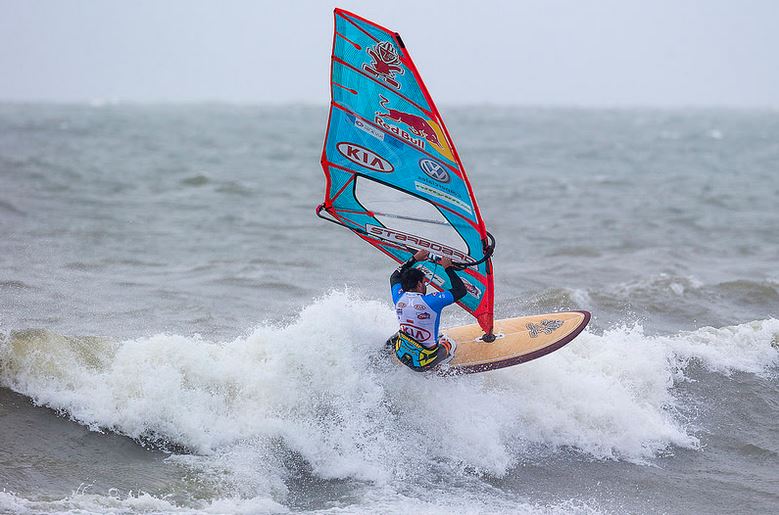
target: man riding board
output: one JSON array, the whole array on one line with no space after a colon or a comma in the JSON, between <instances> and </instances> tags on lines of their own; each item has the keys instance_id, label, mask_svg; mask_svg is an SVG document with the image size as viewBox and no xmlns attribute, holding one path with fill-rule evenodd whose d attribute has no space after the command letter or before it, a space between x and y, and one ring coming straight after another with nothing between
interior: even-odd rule
<instances>
[{"instance_id":1,"label":"man riding board","mask_svg":"<svg viewBox=\"0 0 779 515\"><path fill-rule=\"evenodd\" d=\"M426 279L424 272L412 266L417 262L426 260L430 253L425 250L420 250L393 272L390 279L392 297L400 325L400 331L386 342L394 349L395 354L400 361L416 371L426 371L450 361L454 355L456 345L439 334L440 316L443 308L456 302L467 294L464 283L455 272L451 260L446 257L440 258L439 263L444 269L453 287L449 290L427 294Z\"/></svg>"}]
</instances>

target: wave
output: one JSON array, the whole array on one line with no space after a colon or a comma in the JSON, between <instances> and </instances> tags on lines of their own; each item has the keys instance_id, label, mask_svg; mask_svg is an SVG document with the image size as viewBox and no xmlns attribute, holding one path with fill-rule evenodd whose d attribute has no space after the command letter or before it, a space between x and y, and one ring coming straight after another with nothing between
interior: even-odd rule
<instances>
[{"instance_id":1,"label":"wave","mask_svg":"<svg viewBox=\"0 0 779 515\"><path fill-rule=\"evenodd\" d=\"M28 499L10 492L0 491L0 512L17 514L64 513L93 514L115 513L117 514L142 513L150 515L158 514L181 513L191 514L196 512L220 514L229 513L285 513L290 512L284 506L267 499L224 499L208 502L198 502L196 508L180 506L168 499L156 497L144 492L121 494L115 491L110 495L90 494L86 488L81 488L65 498L52 500L46 499Z\"/></svg>"},{"instance_id":2,"label":"wave","mask_svg":"<svg viewBox=\"0 0 779 515\"><path fill-rule=\"evenodd\" d=\"M775 305L779 298L779 282L773 279L757 280L737 280L708 284L704 283L692 276L682 276L673 274L661 273L650 277L591 290L572 290L561 288L548 290L539 294L539 302L550 303L557 302L585 304L590 303L595 298L614 303L624 303L631 302L644 304L661 303L671 300L682 301L686 298L701 303L707 301L723 299L730 301L743 301L755 304Z\"/></svg>"},{"instance_id":3,"label":"wave","mask_svg":"<svg viewBox=\"0 0 779 515\"><path fill-rule=\"evenodd\" d=\"M18 208L12 203L9 201L4 200L0 200L0 212L4 212L8 214L15 215L21 215L21 216L25 215L25 212Z\"/></svg>"},{"instance_id":4,"label":"wave","mask_svg":"<svg viewBox=\"0 0 779 515\"><path fill-rule=\"evenodd\" d=\"M43 330L16 331L0 340L0 383L97 431L109 430L177 451L170 459L210 478L224 496L284 502L293 461L302 462L313 476L327 480L347 478L391 489L409 479L423 481L452 474L502 476L537 453L574 452L589 458L643 463L674 447L695 449L699 446L686 398L675 395L675 386L689 379L685 374L693 361L712 373L728 375L738 371L765 376L773 374L779 362L779 320L768 319L722 328L708 327L669 336L647 336L640 325L617 327L598 334L585 332L562 350L527 364L483 374L448 378L416 374L382 357L381 344L395 329L394 313L382 302L368 301L343 292L334 292L310 304L288 325L263 324L231 342L210 342L199 337L164 334L122 341L91 337L67 337Z\"/></svg>"},{"instance_id":5,"label":"wave","mask_svg":"<svg viewBox=\"0 0 779 515\"><path fill-rule=\"evenodd\" d=\"M19 290L24 290L35 289L35 287L29 284L22 281L16 280L0 280L0 289Z\"/></svg>"},{"instance_id":6,"label":"wave","mask_svg":"<svg viewBox=\"0 0 779 515\"><path fill-rule=\"evenodd\" d=\"M779 318L779 282L772 278L704 283L693 276L662 273L647 278L621 283L586 289L554 288L541 291L527 298L517 298L507 304L514 310L548 311L562 308L585 309L601 315L601 319L596 321L604 326L617 324L629 320L644 321L652 319L652 330L675 334L681 328L689 330L705 324L710 325L718 323Z\"/></svg>"},{"instance_id":7,"label":"wave","mask_svg":"<svg viewBox=\"0 0 779 515\"><path fill-rule=\"evenodd\" d=\"M4 513L74 513L83 514L124 513L143 513L149 515L176 513L192 513L215 514L233 513L237 514L290 513L288 507L263 498L242 499L238 498L227 498L210 501L199 501L193 506L182 507L171 501L142 492L123 495L115 492L107 496L92 494L80 489L69 496L55 500L31 500L8 492L0 491L0 511ZM434 501L426 501L398 495L384 495L380 493L372 496L369 508L361 507L359 513L423 513L429 515L449 515L455 513L478 513L487 514L510 513L521 515L566 515L577 514L586 515L602 513L594 502L571 500L553 503L540 504L505 502L492 498L477 499L464 497L450 498L438 498ZM336 507L302 512L316 514L346 514L355 512L354 507Z\"/></svg>"}]
</instances>

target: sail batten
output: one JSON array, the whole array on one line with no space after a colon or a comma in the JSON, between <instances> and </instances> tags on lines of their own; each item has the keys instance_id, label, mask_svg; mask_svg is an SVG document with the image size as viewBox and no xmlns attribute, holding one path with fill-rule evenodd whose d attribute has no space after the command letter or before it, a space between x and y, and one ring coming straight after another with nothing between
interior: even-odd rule
<instances>
[{"instance_id":1,"label":"sail batten","mask_svg":"<svg viewBox=\"0 0 779 515\"><path fill-rule=\"evenodd\" d=\"M336 9L331 66L331 102L322 160L326 181L325 201L316 211L321 217L345 227L396 261L403 262L421 248L435 255L448 257L460 267L459 274L469 293L458 303L476 317L485 332L492 331L493 303L493 278L490 258L494 244L487 232L466 174L448 131L399 34L347 11ZM427 275L432 285L439 289L450 289L449 279L436 263L426 262L414 265Z\"/></svg>"}]
</instances>

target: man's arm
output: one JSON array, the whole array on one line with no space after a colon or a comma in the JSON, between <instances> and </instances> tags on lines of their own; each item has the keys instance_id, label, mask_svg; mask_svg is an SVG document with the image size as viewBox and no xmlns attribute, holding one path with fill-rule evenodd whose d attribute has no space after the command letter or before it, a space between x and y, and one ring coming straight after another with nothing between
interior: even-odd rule
<instances>
[{"instance_id":1,"label":"man's arm","mask_svg":"<svg viewBox=\"0 0 779 515\"><path fill-rule=\"evenodd\" d=\"M425 299L429 306L439 314L447 306L456 302L465 296L467 291L461 278L455 272L450 259L442 257L438 263L445 268L444 269L450 280L452 287L448 290L427 295Z\"/></svg>"},{"instance_id":2,"label":"man's arm","mask_svg":"<svg viewBox=\"0 0 779 515\"><path fill-rule=\"evenodd\" d=\"M465 296L468 293L462 280L455 272L450 259L442 256L440 263L443 267L453 287L449 290L454 298L453 302L456 302Z\"/></svg>"},{"instance_id":3,"label":"man's arm","mask_svg":"<svg viewBox=\"0 0 779 515\"><path fill-rule=\"evenodd\" d=\"M467 291L464 284L462 280L455 272L454 267L449 267L444 269L449 278L452 285L452 288L449 290L452 294L454 298L454 302L457 302L467 294Z\"/></svg>"}]
</instances>

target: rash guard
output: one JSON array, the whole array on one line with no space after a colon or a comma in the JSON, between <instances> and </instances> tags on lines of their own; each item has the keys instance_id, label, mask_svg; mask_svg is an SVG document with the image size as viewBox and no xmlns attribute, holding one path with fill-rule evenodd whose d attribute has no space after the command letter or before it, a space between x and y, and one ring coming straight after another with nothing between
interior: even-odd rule
<instances>
[{"instance_id":1,"label":"rash guard","mask_svg":"<svg viewBox=\"0 0 779 515\"><path fill-rule=\"evenodd\" d=\"M411 268L416 260L412 258L394 271L390 279L392 296L400 326L400 330L427 348L434 348L438 342L440 315L443 308L457 301L466 295L465 286L452 267L445 269L452 285L450 290L428 294L424 294L416 292L405 292L401 285L401 274L407 269Z\"/></svg>"}]
</instances>

